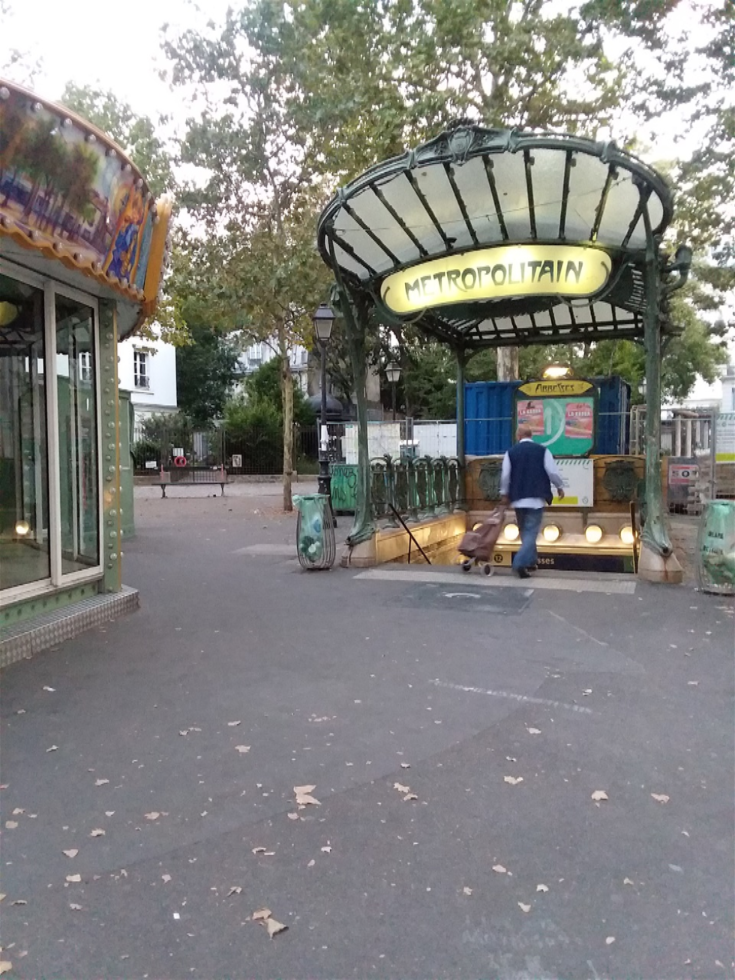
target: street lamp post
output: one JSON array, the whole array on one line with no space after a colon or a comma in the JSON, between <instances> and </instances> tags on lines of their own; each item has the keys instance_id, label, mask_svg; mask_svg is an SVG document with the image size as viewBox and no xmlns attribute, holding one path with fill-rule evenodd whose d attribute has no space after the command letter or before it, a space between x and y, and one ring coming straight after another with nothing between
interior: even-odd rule
<instances>
[{"instance_id":1,"label":"street lamp post","mask_svg":"<svg viewBox=\"0 0 735 980\"><path fill-rule=\"evenodd\" d=\"M392 394L392 420L396 422L396 386L401 374L401 369L399 364L395 361L391 361L387 363L385 370L387 380L391 384Z\"/></svg>"},{"instance_id":2,"label":"street lamp post","mask_svg":"<svg viewBox=\"0 0 735 980\"><path fill-rule=\"evenodd\" d=\"M322 303L312 316L315 333L321 354L321 402L320 425L318 492L329 497L331 506L331 477L329 469L328 446L329 441L327 423L326 359L326 349L330 339L335 316L334 312L328 304Z\"/></svg>"}]
</instances>

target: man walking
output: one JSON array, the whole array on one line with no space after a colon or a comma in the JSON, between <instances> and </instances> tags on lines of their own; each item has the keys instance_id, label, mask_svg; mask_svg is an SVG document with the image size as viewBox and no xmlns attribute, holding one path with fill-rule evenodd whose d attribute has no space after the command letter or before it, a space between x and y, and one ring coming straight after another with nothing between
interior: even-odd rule
<instances>
[{"instance_id":1,"label":"man walking","mask_svg":"<svg viewBox=\"0 0 735 980\"><path fill-rule=\"evenodd\" d=\"M532 428L526 424L520 424L517 431L517 442L503 457L500 488L504 503L511 505L515 511L521 539L521 546L513 559L512 568L521 579L529 578L529 570L537 566L536 540L540 530L545 506L553 501L552 482L557 489L559 500L564 498L563 482L551 452L532 440Z\"/></svg>"}]
</instances>

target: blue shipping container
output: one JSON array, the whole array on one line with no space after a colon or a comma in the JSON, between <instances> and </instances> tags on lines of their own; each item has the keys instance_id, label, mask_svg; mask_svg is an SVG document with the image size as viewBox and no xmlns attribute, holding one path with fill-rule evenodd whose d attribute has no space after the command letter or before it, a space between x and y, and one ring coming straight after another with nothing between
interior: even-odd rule
<instances>
[{"instance_id":1,"label":"blue shipping container","mask_svg":"<svg viewBox=\"0 0 735 980\"><path fill-rule=\"evenodd\" d=\"M465 384L465 451L467 455L476 456L495 455L503 453L513 444L514 396L516 391L525 381L508 382L478 382ZM589 378L599 392L596 441L593 452L599 455L623 455L629 452L629 430L630 386L619 377Z\"/></svg>"}]
</instances>

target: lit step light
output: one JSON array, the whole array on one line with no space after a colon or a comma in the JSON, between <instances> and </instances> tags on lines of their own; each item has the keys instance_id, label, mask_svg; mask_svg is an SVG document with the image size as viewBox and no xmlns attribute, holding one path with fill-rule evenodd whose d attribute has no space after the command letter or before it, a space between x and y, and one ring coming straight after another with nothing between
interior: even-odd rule
<instances>
[{"instance_id":1,"label":"lit step light","mask_svg":"<svg viewBox=\"0 0 735 980\"><path fill-rule=\"evenodd\" d=\"M603 531L601 527L592 523L585 528L585 537L588 543L592 544L596 544L600 542L603 536Z\"/></svg>"}]
</instances>

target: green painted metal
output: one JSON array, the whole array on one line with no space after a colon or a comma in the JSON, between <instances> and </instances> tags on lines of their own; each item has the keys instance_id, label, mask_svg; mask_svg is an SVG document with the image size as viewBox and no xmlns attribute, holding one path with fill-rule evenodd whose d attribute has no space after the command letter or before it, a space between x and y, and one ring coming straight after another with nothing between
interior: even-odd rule
<instances>
[{"instance_id":1,"label":"green painted metal","mask_svg":"<svg viewBox=\"0 0 735 980\"><path fill-rule=\"evenodd\" d=\"M99 583L95 581L56 592L50 595L39 595L21 600L16 603L0 609L0 628L6 628L23 623L38 616L68 607L82 600L97 595Z\"/></svg>"},{"instance_id":2,"label":"green painted metal","mask_svg":"<svg viewBox=\"0 0 735 980\"><path fill-rule=\"evenodd\" d=\"M124 541L132 539L135 535L134 506L134 471L131 453L132 437L134 426L134 412L129 392L120 390L119 395L120 409L119 413L120 427L120 494L122 535Z\"/></svg>"},{"instance_id":3,"label":"green painted metal","mask_svg":"<svg viewBox=\"0 0 735 980\"><path fill-rule=\"evenodd\" d=\"M102 590L109 593L119 591L122 587L122 501L120 471L121 438L120 429L120 404L118 396L117 361L117 311L114 302L101 301L99 309L100 365L100 382L102 418L101 437L103 468L103 528L102 555L104 571Z\"/></svg>"},{"instance_id":4,"label":"green painted metal","mask_svg":"<svg viewBox=\"0 0 735 980\"><path fill-rule=\"evenodd\" d=\"M356 492L358 468L355 464L331 464L331 495L334 511L338 514L354 514L356 509Z\"/></svg>"}]
</instances>

